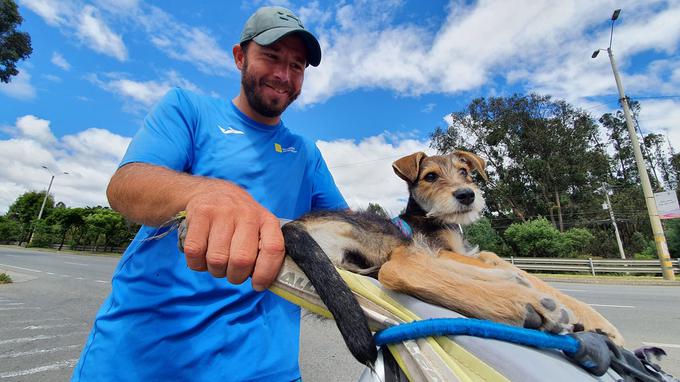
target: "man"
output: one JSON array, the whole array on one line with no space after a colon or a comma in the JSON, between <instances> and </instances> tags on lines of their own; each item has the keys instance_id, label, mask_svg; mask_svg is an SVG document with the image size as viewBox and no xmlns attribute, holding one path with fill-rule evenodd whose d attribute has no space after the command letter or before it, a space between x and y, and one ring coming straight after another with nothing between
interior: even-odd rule
<instances>
[{"instance_id":1,"label":"man","mask_svg":"<svg viewBox=\"0 0 680 382\"><path fill-rule=\"evenodd\" d=\"M277 217L292 219L311 210L347 208L315 144L289 132L279 116L300 93L306 65L318 66L322 55L318 42L288 9L268 6L257 11L246 23L239 44L233 47L234 62L242 74L240 94L230 102L200 96L175 88L148 115L111 180L107 192L111 206L133 220L144 224L118 265L112 280L112 291L99 312L72 379L76 381L141 381L145 380L240 381L252 380L287 381L298 380L299 308L265 290L276 277L283 261L284 244ZM177 250L177 232L155 240L165 229L154 229L185 209L189 225L184 255Z\"/></svg>"}]
</instances>

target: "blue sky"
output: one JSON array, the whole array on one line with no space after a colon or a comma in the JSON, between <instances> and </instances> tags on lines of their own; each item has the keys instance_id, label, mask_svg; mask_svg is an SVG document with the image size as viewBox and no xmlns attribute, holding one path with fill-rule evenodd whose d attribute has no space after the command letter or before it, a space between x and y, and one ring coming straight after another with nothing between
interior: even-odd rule
<instances>
[{"instance_id":1,"label":"blue sky","mask_svg":"<svg viewBox=\"0 0 680 382\"><path fill-rule=\"evenodd\" d=\"M472 98L534 91L564 99L591 112L596 117L616 108L616 89L606 53L594 60L589 57L594 49L608 46L609 18L614 8L623 8L615 30L614 47L628 95L642 100L642 130L667 133L672 143L680 149L680 22L680 1L568 1L424 1L213 1L195 2L177 1L147 2L140 0L17 0L25 20L20 29L31 33L34 53L20 65L21 74L8 85L0 85L0 214L23 191L45 189L50 178L43 164L56 173L70 172L55 179L53 194L69 206L106 205L104 191L109 178L147 110L173 85L227 100L237 94L240 75L233 65L231 50L246 19L258 6L276 4L293 9L321 42L323 54L321 67L307 69L302 96L284 115L284 121L293 130L316 140L345 196L354 208L378 201L395 214L402 206L407 189L391 171L391 161L417 150L427 150L427 137L437 127L446 127L446 114L463 109Z\"/></svg>"}]
</instances>

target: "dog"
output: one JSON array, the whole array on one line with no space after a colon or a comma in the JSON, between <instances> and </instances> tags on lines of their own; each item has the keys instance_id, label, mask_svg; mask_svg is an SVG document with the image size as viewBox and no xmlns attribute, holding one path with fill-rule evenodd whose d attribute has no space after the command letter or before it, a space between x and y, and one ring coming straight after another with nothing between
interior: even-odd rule
<instances>
[{"instance_id":1,"label":"dog","mask_svg":"<svg viewBox=\"0 0 680 382\"><path fill-rule=\"evenodd\" d=\"M313 212L283 226L286 255L290 256L305 273L335 319L349 350L360 363L371 364L376 358L376 349L364 315L349 289L338 275L334 267L377 278L384 287L419 298L471 317L556 333L586 330L607 334L616 344L623 345L623 338L616 328L590 306L560 292L541 280L519 269L492 253L469 247L463 239L459 226L469 224L478 219L484 206L482 195L471 176L476 172L486 181L485 161L474 153L456 151L448 155L431 156L418 152L396 160L392 166L395 173L408 184L409 193L407 206L397 223L368 212L334 211ZM411 235L398 226L411 228Z\"/></svg>"}]
</instances>

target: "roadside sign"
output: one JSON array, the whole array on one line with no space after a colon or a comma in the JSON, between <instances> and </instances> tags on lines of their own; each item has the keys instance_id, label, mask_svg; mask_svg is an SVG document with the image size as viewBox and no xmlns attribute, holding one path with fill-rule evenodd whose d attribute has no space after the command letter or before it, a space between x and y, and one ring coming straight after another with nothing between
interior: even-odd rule
<instances>
[{"instance_id":1,"label":"roadside sign","mask_svg":"<svg viewBox=\"0 0 680 382\"><path fill-rule=\"evenodd\" d=\"M660 220L661 219L669 219L680 218L680 206L678 202L676 190L672 190L670 191L655 193L654 196Z\"/></svg>"}]
</instances>

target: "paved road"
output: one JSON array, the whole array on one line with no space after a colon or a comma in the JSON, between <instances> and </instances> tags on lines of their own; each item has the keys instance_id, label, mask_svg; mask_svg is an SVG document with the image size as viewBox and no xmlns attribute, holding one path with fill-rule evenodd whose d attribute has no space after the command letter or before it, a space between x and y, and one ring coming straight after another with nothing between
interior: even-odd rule
<instances>
[{"instance_id":1,"label":"paved road","mask_svg":"<svg viewBox=\"0 0 680 382\"><path fill-rule=\"evenodd\" d=\"M109 280L118 258L85 256L32 251L10 247L0 247L0 271L12 272L15 283L0 286L0 381L59 381L68 380L88 333L97 310L110 290ZM613 322L626 337L628 348L654 344L662 345L669 353L669 357L661 364L670 372L680 376L680 287L632 286L553 283L556 287L573 296L591 304ZM344 347L332 321L320 319L314 316L305 316L302 321L301 366L303 377L306 381L355 381L362 369L351 357Z\"/></svg>"}]
</instances>

